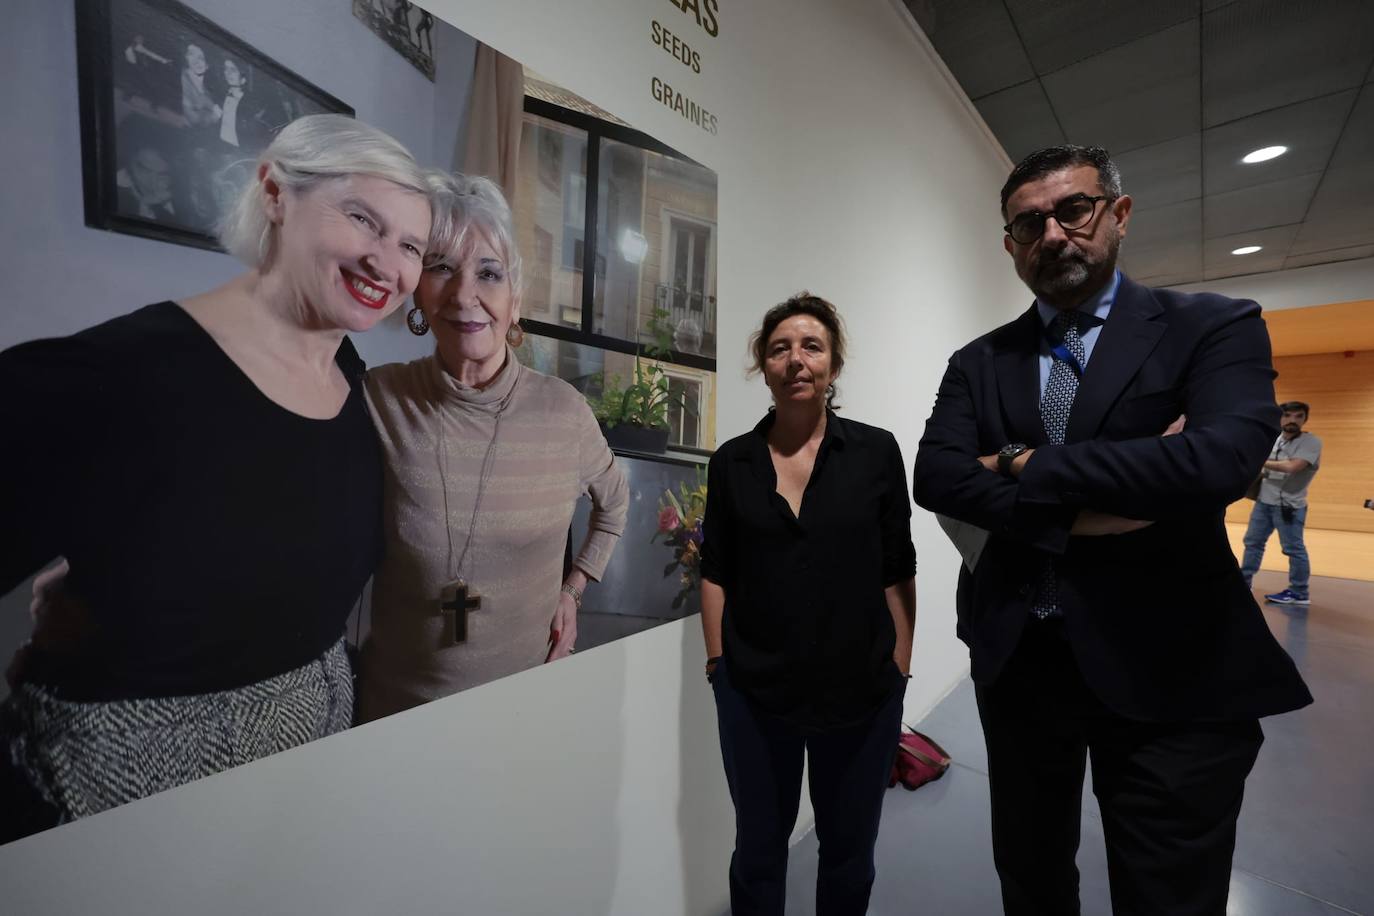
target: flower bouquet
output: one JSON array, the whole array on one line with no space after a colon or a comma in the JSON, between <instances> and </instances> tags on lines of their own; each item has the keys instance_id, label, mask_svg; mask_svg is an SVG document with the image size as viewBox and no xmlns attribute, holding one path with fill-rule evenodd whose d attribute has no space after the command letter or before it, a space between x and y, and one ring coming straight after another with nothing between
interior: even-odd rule
<instances>
[{"instance_id":1,"label":"flower bouquet","mask_svg":"<svg viewBox=\"0 0 1374 916\"><path fill-rule=\"evenodd\" d=\"M696 484L692 486L682 482L676 495L671 489L665 492L659 503L657 532L651 537L651 543L662 536L666 545L673 549L674 559L665 566L663 574L665 578L675 573L679 575L681 587L671 606L677 611L700 584L700 549L703 537L702 526L705 511L707 488L704 472L699 471Z\"/></svg>"}]
</instances>

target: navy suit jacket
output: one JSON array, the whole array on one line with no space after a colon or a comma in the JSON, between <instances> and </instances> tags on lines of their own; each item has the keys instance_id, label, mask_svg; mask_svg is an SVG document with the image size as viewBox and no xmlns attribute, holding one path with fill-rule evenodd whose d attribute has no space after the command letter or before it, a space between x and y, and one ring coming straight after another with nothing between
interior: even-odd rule
<instances>
[{"instance_id":1,"label":"navy suit jacket","mask_svg":"<svg viewBox=\"0 0 1374 916\"><path fill-rule=\"evenodd\" d=\"M1121 715L1147 721L1233 720L1280 713L1312 702L1293 663L1271 634L1230 549L1224 524L1225 506L1241 497L1257 474L1278 432L1268 333L1256 302L1148 288L1124 278L1077 391L1063 445L1048 445L1039 413L1040 320L1035 308L957 351L950 360L914 464L914 498L924 508L985 528L992 534L973 574L961 568L958 593L958 635L970 648L974 682L992 684L1021 638L1044 563L1055 558L1065 630L1086 683L1102 702ZM1070 527L1082 508L1155 522L1144 530L1116 536L1070 537ZM989 472L976 460L1016 441L1036 448L1018 480ZM1181 413L1188 416L1184 432L1167 438L1160 435Z\"/></svg>"}]
</instances>

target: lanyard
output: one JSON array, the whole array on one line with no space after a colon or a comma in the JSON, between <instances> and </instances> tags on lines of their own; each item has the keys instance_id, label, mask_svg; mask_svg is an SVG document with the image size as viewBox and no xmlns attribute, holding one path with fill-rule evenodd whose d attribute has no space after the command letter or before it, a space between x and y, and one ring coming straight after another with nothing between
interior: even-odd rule
<instances>
[{"instance_id":1,"label":"lanyard","mask_svg":"<svg viewBox=\"0 0 1374 916\"><path fill-rule=\"evenodd\" d=\"M1084 367L1062 341L1056 343L1052 337L1049 325L1045 325L1042 329L1046 340L1050 348L1051 356L1067 364L1072 370L1080 381L1083 377Z\"/></svg>"},{"instance_id":2,"label":"lanyard","mask_svg":"<svg viewBox=\"0 0 1374 916\"><path fill-rule=\"evenodd\" d=\"M1052 357L1068 365L1081 382L1086 368L1068 349L1061 340L1057 342L1053 339L1051 332L1052 322L1042 323L1042 332L1049 347ZM1080 334L1105 322L1094 313L1079 311ZM1121 276L1118 272L1113 275L1110 289L1103 301L1107 304L1113 304L1120 285Z\"/></svg>"}]
</instances>

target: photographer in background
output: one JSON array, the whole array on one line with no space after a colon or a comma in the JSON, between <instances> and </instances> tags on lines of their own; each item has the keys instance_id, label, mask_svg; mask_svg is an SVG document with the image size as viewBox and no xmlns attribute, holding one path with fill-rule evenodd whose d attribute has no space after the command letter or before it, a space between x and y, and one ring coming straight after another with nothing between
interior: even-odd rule
<instances>
[{"instance_id":1,"label":"photographer in background","mask_svg":"<svg viewBox=\"0 0 1374 916\"><path fill-rule=\"evenodd\" d=\"M1282 551L1289 559L1289 587L1283 591L1265 596L1266 602L1306 607L1310 603L1309 592L1310 565L1303 538L1303 533L1307 512L1307 491L1319 466L1322 444L1319 438L1302 430L1309 417L1309 405L1303 402L1292 401L1279 405L1282 411L1281 432L1263 466L1258 497L1253 508L1244 540L1245 551L1241 570L1248 586L1260 566L1266 544L1272 532L1277 530Z\"/></svg>"}]
</instances>

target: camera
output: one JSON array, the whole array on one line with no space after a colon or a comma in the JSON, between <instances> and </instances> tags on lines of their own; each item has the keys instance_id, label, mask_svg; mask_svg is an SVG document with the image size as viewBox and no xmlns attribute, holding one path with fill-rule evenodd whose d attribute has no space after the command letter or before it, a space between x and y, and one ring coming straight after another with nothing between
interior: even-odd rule
<instances>
[{"instance_id":1,"label":"camera","mask_svg":"<svg viewBox=\"0 0 1374 916\"><path fill-rule=\"evenodd\" d=\"M1374 499L1368 499L1364 501L1364 508L1369 509L1374 509Z\"/></svg>"}]
</instances>

